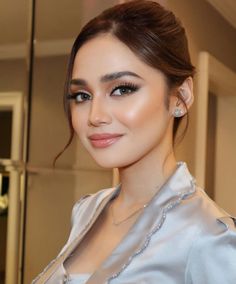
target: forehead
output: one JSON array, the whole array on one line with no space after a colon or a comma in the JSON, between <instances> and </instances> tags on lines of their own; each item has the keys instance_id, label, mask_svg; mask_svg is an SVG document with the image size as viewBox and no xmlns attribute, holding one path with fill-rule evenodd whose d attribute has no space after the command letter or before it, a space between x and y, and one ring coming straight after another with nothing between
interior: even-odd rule
<instances>
[{"instance_id":1,"label":"forehead","mask_svg":"<svg viewBox=\"0 0 236 284\"><path fill-rule=\"evenodd\" d=\"M83 45L78 51L76 55L73 68L72 77L85 77L102 76L107 73L120 72L125 70L133 71L141 76L154 76L161 73L160 71L149 66L145 63L124 44L120 40L113 36L109 34L104 34L96 37L90 40Z\"/></svg>"}]
</instances>

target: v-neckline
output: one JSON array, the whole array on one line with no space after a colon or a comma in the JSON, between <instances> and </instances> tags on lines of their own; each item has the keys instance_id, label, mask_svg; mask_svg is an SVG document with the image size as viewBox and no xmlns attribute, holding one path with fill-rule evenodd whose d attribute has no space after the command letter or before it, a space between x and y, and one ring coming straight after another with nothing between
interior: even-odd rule
<instances>
[{"instance_id":1,"label":"v-neckline","mask_svg":"<svg viewBox=\"0 0 236 284\"><path fill-rule=\"evenodd\" d=\"M70 248L70 244L68 248L70 252L71 253L67 253L67 257L63 260L61 264L63 272L67 277L69 277L69 273L67 271L65 267L65 263L66 261L77 248L79 245L83 240L99 218L105 209L112 200L118 196L121 189L121 184L119 184L115 187L114 187L112 191L106 196L102 200L100 204L98 204L97 208L95 208L94 212L90 217L85 227L80 234L76 237L75 238L73 242L75 241L75 246L74 244L72 251ZM93 272L87 273L89 272L83 273L85 272L78 273L81 274L90 274L90 276L92 276L100 266L98 266ZM105 262L110 255L104 260ZM65 255L67 251L67 249L66 248ZM112 250L111 254L114 251ZM120 243L119 241L118 246Z\"/></svg>"},{"instance_id":2,"label":"v-neckline","mask_svg":"<svg viewBox=\"0 0 236 284\"><path fill-rule=\"evenodd\" d=\"M179 162L175 170L162 186L159 191L155 194L146 207L131 227L112 251L110 255L97 267L86 282L87 284L106 283L103 281L110 279L109 277L116 278L118 275L131 261L133 257L140 249L142 242L147 241L147 237L154 227L159 221L160 228L164 222L163 215L164 204L168 210L170 209L183 199L186 194L194 192L189 189L194 187L194 180L188 171L185 163ZM111 200L117 196L122 188L120 183L115 189L102 200L88 221L91 225L83 232L81 237L78 237L78 241L71 251L72 253L84 238L90 229L95 223ZM129 243L129 239L133 236L132 232L138 232L136 231L142 232L140 235L136 233L136 238L133 242L133 244ZM180 188L173 186L173 178L176 177L178 182L183 182ZM155 220L149 216L153 213L153 208L155 213ZM66 258L62 263L64 271L68 274L64 266ZM117 261L117 255L119 255L122 261ZM147 221L144 221L145 217ZM95 214L99 212L99 214Z\"/></svg>"}]
</instances>

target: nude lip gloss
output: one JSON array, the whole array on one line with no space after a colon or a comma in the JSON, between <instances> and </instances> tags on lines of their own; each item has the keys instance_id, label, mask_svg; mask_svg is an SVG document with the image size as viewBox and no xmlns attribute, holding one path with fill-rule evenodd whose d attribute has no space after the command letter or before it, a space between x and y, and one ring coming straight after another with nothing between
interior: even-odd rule
<instances>
[{"instance_id":1,"label":"nude lip gloss","mask_svg":"<svg viewBox=\"0 0 236 284\"><path fill-rule=\"evenodd\" d=\"M102 133L100 134L94 134L89 136L90 141L93 147L98 148L105 148L113 144L119 140L123 135L121 134L114 134L106 133Z\"/></svg>"}]
</instances>

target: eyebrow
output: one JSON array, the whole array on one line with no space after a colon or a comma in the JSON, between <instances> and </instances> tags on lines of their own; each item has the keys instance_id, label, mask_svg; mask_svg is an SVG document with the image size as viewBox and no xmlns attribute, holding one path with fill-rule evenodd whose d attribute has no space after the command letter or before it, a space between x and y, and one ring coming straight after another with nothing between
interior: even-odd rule
<instances>
[{"instance_id":1,"label":"eyebrow","mask_svg":"<svg viewBox=\"0 0 236 284\"><path fill-rule=\"evenodd\" d=\"M125 76L130 76L135 77L141 79L142 79L139 75L133 72L129 71L120 71L122 72L118 72L107 74L105 75L100 78L100 81L104 83L106 82L113 81ZM88 85L85 79L75 78L70 81L70 85L88 86L86 85Z\"/></svg>"}]
</instances>

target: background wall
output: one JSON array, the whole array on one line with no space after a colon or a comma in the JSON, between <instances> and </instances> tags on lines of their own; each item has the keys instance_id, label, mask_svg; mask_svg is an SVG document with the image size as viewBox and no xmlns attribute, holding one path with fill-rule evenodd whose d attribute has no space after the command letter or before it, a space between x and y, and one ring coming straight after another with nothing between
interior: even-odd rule
<instances>
[{"instance_id":1,"label":"background wall","mask_svg":"<svg viewBox=\"0 0 236 284\"><path fill-rule=\"evenodd\" d=\"M197 66L199 52L204 51L208 52L224 64L236 72L236 58L235 54L236 44L236 29L231 25L205 0L183 0L179 1L169 0L165 3L181 20L186 29L188 35L190 51L193 63ZM209 126L215 125L216 129L209 129L208 137L211 138L209 147L215 148L215 158L212 159L213 163L209 164L212 168L208 169L207 173L214 173L215 178L214 181L209 176L210 183L215 185L214 194L216 202L231 214L236 216L236 195L235 191L236 185L234 163L236 156L235 146L236 136L236 132L234 128L234 122L236 118L236 97L227 97L227 94L222 94L222 96L217 96L216 101L215 108L210 111L217 114L217 118L215 122L209 122ZM198 157L195 157L196 119L196 103L198 99L195 95L195 103L190 112L190 124L188 133L185 139L177 149L177 156L187 161L191 170L194 174L194 165ZM209 135L215 135L215 137L209 137Z\"/></svg>"},{"instance_id":2,"label":"background wall","mask_svg":"<svg viewBox=\"0 0 236 284\"><path fill-rule=\"evenodd\" d=\"M236 216L236 187L235 168L236 152L235 148L236 142L236 133L235 129L236 115L236 96L233 97L231 96L228 97L223 95L218 97L217 115L216 152L215 177L215 199L218 204L223 208L229 212L234 216Z\"/></svg>"},{"instance_id":3,"label":"background wall","mask_svg":"<svg viewBox=\"0 0 236 284\"><path fill-rule=\"evenodd\" d=\"M236 30L205 0L183 0L179 1L173 0L167 0L166 3L167 7L175 13L181 20L186 30L188 36L190 52L193 64L197 67L198 61L198 56L200 51L208 51L220 61L232 69L236 71L236 58L235 54L236 42ZM194 174L194 161L198 158L194 156L195 142L196 116L195 103L190 112L190 124L187 136L177 149L177 156L187 161L191 170ZM195 102L199 99L195 95ZM196 73L195 83L198 75ZM195 91L196 89L196 83L195 85Z\"/></svg>"}]
</instances>

